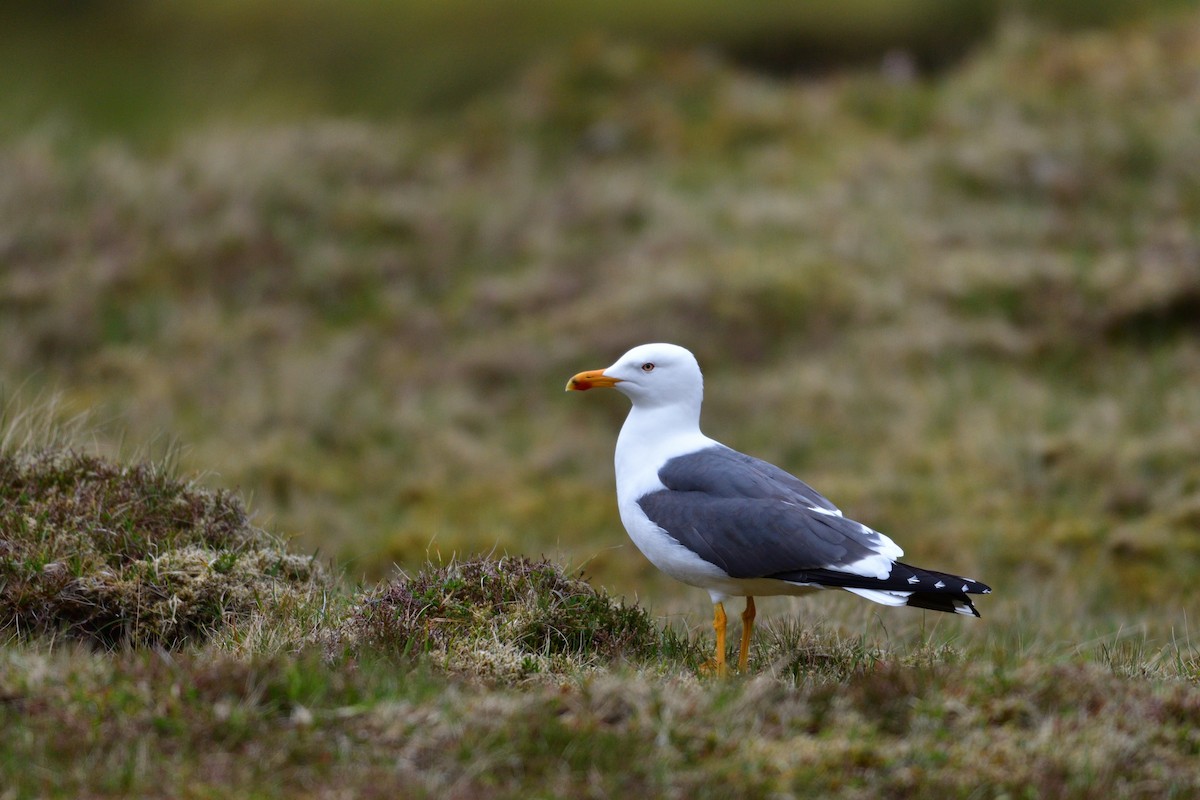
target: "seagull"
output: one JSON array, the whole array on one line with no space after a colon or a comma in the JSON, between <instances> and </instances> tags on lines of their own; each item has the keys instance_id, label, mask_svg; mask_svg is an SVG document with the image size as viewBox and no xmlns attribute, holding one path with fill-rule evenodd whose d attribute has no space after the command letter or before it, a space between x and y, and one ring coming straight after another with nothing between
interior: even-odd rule
<instances>
[{"instance_id":1,"label":"seagull","mask_svg":"<svg viewBox=\"0 0 1200 800\"><path fill-rule=\"evenodd\" d=\"M702 434L699 423L703 394L703 376L693 353L675 344L658 343L635 346L607 368L580 372L569 379L566 391L614 388L631 399L633 405L618 437L614 456L619 515L632 541L653 565L674 579L707 590L713 602L716 651L712 665L719 676L726 675L726 598L745 596L738 670L746 672L755 613L754 596L804 594L824 588L840 588L877 603L980 616L968 595L990 593L990 587L974 580L901 563L902 549L884 534L848 518L827 498L783 469L730 448Z\"/></svg>"}]
</instances>

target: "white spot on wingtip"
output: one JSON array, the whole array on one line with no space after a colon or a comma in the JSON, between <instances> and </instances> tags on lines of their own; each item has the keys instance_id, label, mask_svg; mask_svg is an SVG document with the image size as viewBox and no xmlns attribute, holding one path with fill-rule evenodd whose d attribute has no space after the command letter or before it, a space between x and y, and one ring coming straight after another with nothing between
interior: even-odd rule
<instances>
[{"instance_id":1,"label":"white spot on wingtip","mask_svg":"<svg viewBox=\"0 0 1200 800\"><path fill-rule=\"evenodd\" d=\"M941 589L939 588L944 588L945 586L944 582L943 582L939 580L934 584L934 588Z\"/></svg>"},{"instance_id":2,"label":"white spot on wingtip","mask_svg":"<svg viewBox=\"0 0 1200 800\"><path fill-rule=\"evenodd\" d=\"M907 583L912 584L919 583L919 578L915 577L917 576L913 576L909 578L908 577Z\"/></svg>"},{"instance_id":3,"label":"white spot on wingtip","mask_svg":"<svg viewBox=\"0 0 1200 800\"><path fill-rule=\"evenodd\" d=\"M965 592L964 593L969 591L968 586L967 584L964 584L961 591Z\"/></svg>"}]
</instances>

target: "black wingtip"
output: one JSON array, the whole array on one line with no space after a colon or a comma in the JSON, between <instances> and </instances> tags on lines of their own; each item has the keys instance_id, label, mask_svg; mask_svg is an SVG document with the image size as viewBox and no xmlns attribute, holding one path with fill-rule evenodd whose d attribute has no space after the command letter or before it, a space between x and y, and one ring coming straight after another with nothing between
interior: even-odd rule
<instances>
[{"instance_id":1,"label":"black wingtip","mask_svg":"<svg viewBox=\"0 0 1200 800\"><path fill-rule=\"evenodd\" d=\"M906 605L913 607L949 613L954 613L973 616L978 618L981 616L967 595L962 593L940 593L914 592L907 600Z\"/></svg>"}]
</instances>

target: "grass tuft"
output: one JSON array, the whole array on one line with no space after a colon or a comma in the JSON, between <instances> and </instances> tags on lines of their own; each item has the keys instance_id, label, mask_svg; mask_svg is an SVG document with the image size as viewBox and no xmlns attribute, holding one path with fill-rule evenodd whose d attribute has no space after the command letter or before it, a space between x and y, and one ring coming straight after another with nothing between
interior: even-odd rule
<instances>
[{"instance_id":1,"label":"grass tuft","mask_svg":"<svg viewBox=\"0 0 1200 800\"><path fill-rule=\"evenodd\" d=\"M325 580L320 566L314 559L289 553L280 539L251 525L241 501L229 491L210 491L180 480L154 464L121 465L67 450L41 450L0 456L0 569L0 635L21 639L64 636L110 649L126 645L174 648L206 640L210 634L266 608L307 596L312 585Z\"/></svg>"},{"instance_id":2,"label":"grass tuft","mask_svg":"<svg viewBox=\"0 0 1200 800\"><path fill-rule=\"evenodd\" d=\"M644 609L615 599L549 561L507 557L498 559L478 558L427 567L411 577L402 577L370 591L350 612L336 641L342 648L414 655L430 654L457 671L518 678L538 673L560 673L613 662L643 663L658 658L681 663L691 656L691 643L670 628L660 629Z\"/></svg>"}]
</instances>

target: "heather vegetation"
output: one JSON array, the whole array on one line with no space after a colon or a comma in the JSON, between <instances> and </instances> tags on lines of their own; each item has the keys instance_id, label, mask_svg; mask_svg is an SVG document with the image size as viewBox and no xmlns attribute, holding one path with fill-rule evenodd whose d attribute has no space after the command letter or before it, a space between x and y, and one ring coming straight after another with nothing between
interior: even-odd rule
<instances>
[{"instance_id":1,"label":"heather vegetation","mask_svg":"<svg viewBox=\"0 0 1200 800\"><path fill-rule=\"evenodd\" d=\"M291 98L267 69L280 114L193 124L167 105L138 119L13 125L19 93L0 103L0 364L0 797L149 796L675 797L1187 797L1200 792L1200 651L1190 638L1200 546L1200 16L1190 7L1076 31L996 7L943 54L914 37L811 67L745 56L752 34L704 3L682 34L549 36L517 25L538 47L497 56L487 80L393 114L325 103L298 71ZM706 372L705 432L799 474L857 518L893 535L913 562L986 580L980 620L874 606L844 593L761 601L750 674L720 683L700 669L712 648L708 597L658 575L626 539L614 508L611 451L627 405L621 396L564 395L565 378L655 339L695 350ZM281 36L320 11L306 2L280 22Z\"/></svg>"},{"instance_id":2,"label":"heather vegetation","mask_svg":"<svg viewBox=\"0 0 1200 800\"><path fill-rule=\"evenodd\" d=\"M0 572L0 636L17 639L64 636L111 648L123 646L179 646L204 639L216 629L237 623L253 612L282 615L321 591L321 567L310 558L289 553L278 538L251 526L239 501L226 492L212 492L186 485L148 464L124 467L64 451L35 451L0 457Z\"/></svg>"}]
</instances>

